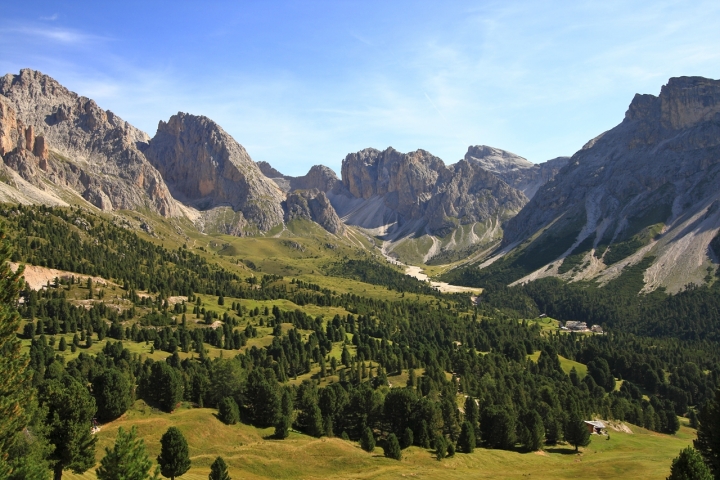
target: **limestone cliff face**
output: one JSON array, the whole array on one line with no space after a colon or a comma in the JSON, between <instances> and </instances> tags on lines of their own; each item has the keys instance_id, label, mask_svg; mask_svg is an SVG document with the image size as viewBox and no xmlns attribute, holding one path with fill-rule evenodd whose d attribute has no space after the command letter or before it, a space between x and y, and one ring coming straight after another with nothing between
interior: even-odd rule
<instances>
[{"instance_id":1,"label":"limestone cliff face","mask_svg":"<svg viewBox=\"0 0 720 480\"><path fill-rule=\"evenodd\" d=\"M296 218L301 218L314 221L333 234L341 235L345 233L345 226L337 215L325 193L317 189L309 190L297 190L288 194L285 204L285 220L290 221Z\"/></svg>"},{"instance_id":2,"label":"limestone cliff face","mask_svg":"<svg viewBox=\"0 0 720 480\"><path fill-rule=\"evenodd\" d=\"M564 256L585 254L589 275L617 274L625 264L639 261L645 254L657 258L646 274L648 289L662 285L674 292L688 282L702 283L708 267L714 265L708 244L720 228L720 215L711 207L720 197L720 81L696 77L671 78L658 95L636 95L629 107L622 123L587 143L553 179L543 186L521 212L506 225L504 244L510 245L528 238L547 226L547 233L535 241L542 242L549 236L571 236Z\"/></svg>"},{"instance_id":3,"label":"limestone cliff face","mask_svg":"<svg viewBox=\"0 0 720 480\"><path fill-rule=\"evenodd\" d=\"M275 183L263 175L242 146L238 143L218 125L206 117L180 113L170 118L168 122L160 122L157 133L150 142L144 155L161 174L175 198L202 211L229 205L235 212L241 212L245 221L258 230L265 231L283 222L283 211L281 205L284 195Z\"/></svg>"},{"instance_id":4,"label":"limestone cliff face","mask_svg":"<svg viewBox=\"0 0 720 480\"><path fill-rule=\"evenodd\" d=\"M442 171L426 207L425 217L428 221L429 230L441 236L451 233L451 230L459 224L465 224L473 222L483 222L497 217L501 220L505 220L519 211L527 203L527 199L521 191L512 187L496 175L474 163L463 160Z\"/></svg>"},{"instance_id":5,"label":"limestone cliff face","mask_svg":"<svg viewBox=\"0 0 720 480\"><path fill-rule=\"evenodd\" d=\"M347 155L342 164L341 176L343 184L349 193L355 197L367 200L373 197L382 197L386 207L410 219L422 217L424 204L428 201L440 174L446 168L442 160L423 150L419 150L404 154L390 147L382 152L371 148Z\"/></svg>"},{"instance_id":6,"label":"limestone cliff face","mask_svg":"<svg viewBox=\"0 0 720 480\"><path fill-rule=\"evenodd\" d=\"M471 163L476 163L484 169L494 174L511 186L523 192L528 198L532 198L539 188L555 176L561 168L567 164L569 157L560 157L538 164L534 164L519 156L507 151L482 145L469 147L464 159Z\"/></svg>"},{"instance_id":7,"label":"limestone cliff face","mask_svg":"<svg viewBox=\"0 0 720 480\"><path fill-rule=\"evenodd\" d=\"M419 222L433 235L445 236L459 225L479 222L498 217L507 218L507 213L517 211L528 201L523 194L486 169L478 162L463 161L449 167L440 159L423 150L403 154L389 147L384 151L369 149L348 155L342 163L342 182L347 194L357 199L372 200L372 206L378 214L377 222L394 222L399 226L408 222ZM367 216L358 214L357 209L352 216L367 221ZM384 210L377 210L377 199L382 199ZM334 199L336 203L341 204L340 199ZM363 226L373 227L366 222Z\"/></svg>"},{"instance_id":8,"label":"limestone cliff face","mask_svg":"<svg viewBox=\"0 0 720 480\"><path fill-rule=\"evenodd\" d=\"M47 182L74 190L96 206L105 210L120 209L148 208L166 216L180 215L180 209L170 194L157 170L147 162L141 150L149 139L146 134L133 127L109 111L102 110L91 100L73 93L47 75L25 68L19 75L8 74L0 79L0 97L5 100L0 108L9 125L13 123L9 109L14 111L16 123L22 123L24 130L19 140L22 146L12 155L8 149L16 139L4 129L0 134L5 160L29 182L42 190ZM24 154L23 149L34 154Z\"/></svg>"}]
</instances>

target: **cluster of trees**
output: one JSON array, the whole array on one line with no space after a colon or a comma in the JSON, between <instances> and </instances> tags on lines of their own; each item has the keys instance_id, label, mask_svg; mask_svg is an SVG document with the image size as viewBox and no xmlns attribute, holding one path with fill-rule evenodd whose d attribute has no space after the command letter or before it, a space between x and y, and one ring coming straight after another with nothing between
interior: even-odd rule
<instances>
[{"instance_id":1,"label":"cluster of trees","mask_svg":"<svg viewBox=\"0 0 720 480\"><path fill-rule=\"evenodd\" d=\"M25 406L13 424L0 415L0 427L12 433L1 447L7 454L5 468L18 478L31 478L24 469L54 469L57 478L65 468L80 472L94 464L94 442L89 433L92 417L106 422L123 414L137 397L167 412L183 401L218 409L218 418L229 424L240 422L275 428L277 438L286 438L292 428L313 436L333 435L357 441L369 452L379 444L389 458L399 458L409 445L434 449L439 459L456 453L471 453L476 447L535 450L565 440L576 448L588 444L587 431L581 421L596 416L628 421L671 434L679 428L677 415L696 415L699 426L710 424L715 392L720 384L720 352L715 341L642 335L642 331L611 331L608 335L590 337L542 332L538 324L520 320L535 308L580 308L589 319L608 305L621 312L625 297L599 305L543 285L522 289L490 288L482 305L476 306L441 295L428 302L378 300L353 294L339 294L309 283L267 275L247 283L183 250L171 251L153 245L82 211L16 207L9 223L21 233L14 238L23 259L40 259L54 251L49 245L62 225L79 239L67 242L67 255L88 268L106 259L105 243L126 257L123 267L109 267L105 273L123 281L132 307L120 313L98 301L91 309L77 308L64 296L63 284L38 292L20 289L16 274L0 270L5 340L0 346L0 367L21 372L10 378L28 397L0 397L0 414ZM301 310L248 309L233 299L230 312L218 317L222 328L188 328L184 315L206 315L206 323L216 319L195 302L194 292L215 294L223 305L231 298L286 299L296 304L343 307L349 313L328 318L309 316ZM229 350L241 348L261 324L271 327L273 339L265 348L252 347L230 358L209 359L204 350L206 342ZM80 348L94 339L106 342L101 352L91 356L84 352L66 364L52 336L58 333L75 333L70 348ZM122 341L150 342L171 354L165 361L146 360L124 348ZM22 320L15 309L18 296L24 296L20 312L26 319L24 335L32 340L29 359L21 356L15 334ZM160 326L138 320L135 309L150 308L165 319ZM563 371L559 355L587 365L587 375ZM189 296L188 306L170 306L166 298L179 292ZM407 385L389 385L388 376L408 372ZM152 300L141 299L135 291L143 285L156 291ZM313 372L315 377L291 388L287 380ZM679 300L663 301L691 312L693 304ZM20 426L31 430L36 441L30 443L17 431ZM322 389L317 380L333 375L333 382ZM18 389L13 383L2 384L0 394ZM146 256L130 256L131 247L145 252ZM106 242L91 242L92 235L100 235ZM181 360L180 351L198 354ZM458 409L458 396L463 396L463 409ZM528 358L539 351L537 362ZM94 248L82 253L86 243ZM239 316L247 325L241 330ZM136 441L122 437L127 445Z\"/></svg>"}]
</instances>

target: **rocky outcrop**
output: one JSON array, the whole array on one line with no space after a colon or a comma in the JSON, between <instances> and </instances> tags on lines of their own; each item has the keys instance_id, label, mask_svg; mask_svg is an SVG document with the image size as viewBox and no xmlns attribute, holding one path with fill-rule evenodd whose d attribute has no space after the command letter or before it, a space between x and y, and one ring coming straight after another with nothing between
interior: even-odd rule
<instances>
[{"instance_id":1,"label":"rocky outcrop","mask_svg":"<svg viewBox=\"0 0 720 480\"><path fill-rule=\"evenodd\" d=\"M341 235L345 233L345 226L337 215L325 193L317 189L309 190L297 190L289 194L284 204L285 210L285 220L288 222L297 218L302 218L316 222L328 231L334 234Z\"/></svg>"},{"instance_id":2,"label":"rocky outcrop","mask_svg":"<svg viewBox=\"0 0 720 480\"><path fill-rule=\"evenodd\" d=\"M482 167L479 162L462 161L449 167L440 159L423 150L403 154L389 147L384 151L368 149L348 155L342 163L342 184L345 194L335 193L330 197L337 209L349 222L368 228L377 228L383 225L392 225L393 230L402 230L405 224L413 223L415 229L425 230L432 235L445 236L458 226L500 217L504 218L517 211L528 201L522 193Z\"/></svg>"},{"instance_id":3,"label":"rocky outcrop","mask_svg":"<svg viewBox=\"0 0 720 480\"><path fill-rule=\"evenodd\" d=\"M497 148L481 145L469 147L464 159L469 162L477 164L487 171L491 172L513 187L523 192L528 198L532 198L539 188L555 176L561 168L567 164L569 157L560 157L538 164L534 164L515 154Z\"/></svg>"},{"instance_id":4,"label":"rocky outcrop","mask_svg":"<svg viewBox=\"0 0 720 480\"><path fill-rule=\"evenodd\" d=\"M290 192L298 189L303 190L316 189L322 192L327 192L334 189L340 182L335 172L331 169L322 165L316 165L310 168L307 174L303 176L295 177L285 175L274 168L267 162L261 161L256 163L263 174L272 180L285 192Z\"/></svg>"},{"instance_id":5,"label":"rocky outcrop","mask_svg":"<svg viewBox=\"0 0 720 480\"><path fill-rule=\"evenodd\" d=\"M251 159L243 147L238 143L218 125L206 117L179 113L170 118L168 122L160 121L157 133L145 151L145 156L161 174L175 198L202 211L228 206L237 212L242 212L244 220L252 226L249 230L243 229L246 234L254 230L265 231L283 222L283 211L281 205L284 195L274 182L263 175L260 169Z\"/></svg>"},{"instance_id":6,"label":"rocky outcrop","mask_svg":"<svg viewBox=\"0 0 720 480\"><path fill-rule=\"evenodd\" d=\"M463 160L442 171L428 201L425 214L429 230L441 236L449 234L457 225L484 221L497 217L504 220L515 214L527 203L527 199L521 191L512 187L496 175L474 163Z\"/></svg>"},{"instance_id":7,"label":"rocky outcrop","mask_svg":"<svg viewBox=\"0 0 720 480\"><path fill-rule=\"evenodd\" d=\"M646 275L648 289L663 285L673 292L690 282L702 283L708 268L714 264L708 245L720 228L720 218L711 206L720 196L717 186L720 179L720 81L696 77L671 78L658 95L636 95L629 107L622 123L591 141L571 158L568 164L553 179L543 186L521 212L506 225L504 245L512 245L531 237L535 238L531 245L563 238L566 245L559 258L573 255L584 258L574 272L585 271L578 277L616 275L629 263L635 263L648 254L656 258ZM539 271L557 275L559 271L543 267ZM535 235L545 228L544 235Z\"/></svg>"},{"instance_id":8,"label":"rocky outcrop","mask_svg":"<svg viewBox=\"0 0 720 480\"><path fill-rule=\"evenodd\" d=\"M180 209L170 194L158 172L146 160L141 150L149 139L146 134L133 127L109 111L102 110L91 100L73 93L48 76L36 71L25 69L18 75L7 74L0 79L0 97L7 101L1 108L4 117L9 105L14 111L17 122L21 122L26 129L22 134L23 149L34 154L29 156L17 150L12 159L5 158L26 180L41 189L46 188L46 183L73 190L98 207L106 210L148 208L166 216L181 215ZM3 131L2 149L7 151L8 135Z\"/></svg>"}]
</instances>

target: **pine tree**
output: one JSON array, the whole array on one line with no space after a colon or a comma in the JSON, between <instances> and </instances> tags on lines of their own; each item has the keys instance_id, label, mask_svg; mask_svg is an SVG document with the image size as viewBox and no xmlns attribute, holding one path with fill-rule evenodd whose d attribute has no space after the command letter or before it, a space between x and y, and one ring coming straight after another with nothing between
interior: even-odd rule
<instances>
[{"instance_id":1,"label":"pine tree","mask_svg":"<svg viewBox=\"0 0 720 480\"><path fill-rule=\"evenodd\" d=\"M137 432L135 426L128 432L124 431L122 427L119 428L113 449L105 448L106 456L101 460L99 468L95 471L99 480L146 480L152 463L149 457L143 440L137 438Z\"/></svg>"},{"instance_id":2,"label":"pine tree","mask_svg":"<svg viewBox=\"0 0 720 480\"><path fill-rule=\"evenodd\" d=\"M116 419L126 412L132 403L132 386L130 380L127 375L114 368L110 368L93 380L93 391L97 405L97 416L102 421L108 421Z\"/></svg>"},{"instance_id":3,"label":"pine tree","mask_svg":"<svg viewBox=\"0 0 720 480\"><path fill-rule=\"evenodd\" d=\"M31 379L30 372L27 368L29 357L21 353L21 342L17 339L16 332L20 324L20 317L17 312L16 307L23 281L22 276L23 271L22 267L13 273L9 265L10 249L6 240L4 228L0 227L0 476L2 472L2 465L7 459L7 453L17 434L26 426L28 419L24 408L32 399L34 392L30 384Z\"/></svg>"},{"instance_id":4,"label":"pine tree","mask_svg":"<svg viewBox=\"0 0 720 480\"><path fill-rule=\"evenodd\" d=\"M372 431L369 427L366 427L361 436L360 441L361 448L366 451L371 453L375 447L375 440L374 435Z\"/></svg>"},{"instance_id":5,"label":"pine tree","mask_svg":"<svg viewBox=\"0 0 720 480\"><path fill-rule=\"evenodd\" d=\"M217 457L211 466L211 470L208 479L211 480L232 480L228 473L226 464L222 457Z\"/></svg>"},{"instance_id":6,"label":"pine tree","mask_svg":"<svg viewBox=\"0 0 720 480\"><path fill-rule=\"evenodd\" d=\"M41 403L47 410L48 441L56 447L50 457L53 467L55 480L61 480L63 469L70 468L74 473L81 474L95 465L95 445L98 439L92 435L91 430L92 426L91 422L96 412L95 401L88 391L86 387L71 377L66 375L59 380L51 380L43 384L40 390L40 397Z\"/></svg>"},{"instance_id":7,"label":"pine tree","mask_svg":"<svg viewBox=\"0 0 720 480\"><path fill-rule=\"evenodd\" d=\"M461 431L460 435L458 439L458 446L463 453L473 453L476 445L476 440L475 431L472 425L469 421L465 421L462 425Z\"/></svg>"},{"instance_id":8,"label":"pine tree","mask_svg":"<svg viewBox=\"0 0 720 480\"><path fill-rule=\"evenodd\" d=\"M679 456L673 460L671 468L671 473L667 480L713 480L713 476L708 466L704 463L703 458L698 451L691 447L688 447L680 452Z\"/></svg>"},{"instance_id":9,"label":"pine tree","mask_svg":"<svg viewBox=\"0 0 720 480\"><path fill-rule=\"evenodd\" d=\"M393 432L387 438L384 450L384 457L391 458L396 460L400 460L402 456L400 445L396 436Z\"/></svg>"},{"instance_id":10,"label":"pine tree","mask_svg":"<svg viewBox=\"0 0 720 480\"><path fill-rule=\"evenodd\" d=\"M693 441L695 449L700 452L710 469L716 478L720 478L720 387L715 391L715 398L706 404L698 416L697 439Z\"/></svg>"},{"instance_id":11,"label":"pine tree","mask_svg":"<svg viewBox=\"0 0 720 480\"><path fill-rule=\"evenodd\" d=\"M288 438L293 421L293 417L294 405L292 392L287 388L282 388L280 412L275 427L275 437L281 439Z\"/></svg>"},{"instance_id":12,"label":"pine tree","mask_svg":"<svg viewBox=\"0 0 720 480\"><path fill-rule=\"evenodd\" d=\"M445 458L447 454L447 442L444 436L438 435L434 441L434 446L436 455L436 459L439 461Z\"/></svg>"},{"instance_id":13,"label":"pine tree","mask_svg":"<svg viewBox=\"0 0 720 480\"><path fill-rule=\"evenodd\" d=\"M478 405L476 401L473 397L469 396L465 399L464 410L465 414L465 418L469 423L476 430L479 422L480 414Z\"/></svg>"},{"instance_id":14,"label":"pine tree","mask_svg":"<svg viewBox=\"0 0 720 480\"><path fill-rule=\"evenodd\" d=\"M541 417L538 412L533 410L524 416L524 434L521 440L527 449L531 451L536 451L540 449L545 439L545 428Z\"/></svg>"},{"instance_id":15,"label":"pine tree","mask_svg":"<svg viewBox=\"0 0 720 480\"><path fill-rule=\"evenodd\" d=\"M222 422L228 425L233 425L239 422L240 418L239 412L239 408L235 400L231 397L226 397L221 400L219 407L218 417Z\"/></svg>"},{"instance_id":16,"label":"pine tree","mask_svg":"<svg viewBox=\"0 0 720 480\"><path fill-rule=\"evenodd\" d=\"M410 427L406 427L401 440L401 447L404 449L409 447L413 445L414 441L414 437L412 429Z\"/></svg>"},{"instance_id":17,"label":"pine tree","mask_svg":"<svg viewBox=\"0 0 720 480\"><path fill-rule=\"evenodd\" d=\"M189 470L191 463L189 456L188 446L186 441L180 430L175 427L169 427L160 439L161 447L161 452L157 459L162 475L173 480L178 476L182 475Z\"/></svg>"},{"instance_id":18,"label":"pine tree","mask_svg":"<svg viewBox=\"0 0 720 480\"><path fill-rule=\"evenodd\" d=\"M578 447L583 446L583 447L589 445L590 441L590 433L585 423L576 415L571 415L571 416L566 425L565 430L565 438L571 445L575 447L575 451L578 451Z\"/></svg>"}]
</instances>

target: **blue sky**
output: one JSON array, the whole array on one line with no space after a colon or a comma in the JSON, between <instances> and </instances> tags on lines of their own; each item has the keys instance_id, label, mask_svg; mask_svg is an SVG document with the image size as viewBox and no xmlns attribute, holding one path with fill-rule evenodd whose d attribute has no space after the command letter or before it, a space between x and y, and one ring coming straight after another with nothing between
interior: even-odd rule
<instances>
[{"instance_id":1,"label":"blue sky","mask_svg":"<svg viewBox=\"0 0 720 480\"><path fill-rule=\"evenodd\" d=\"M574 153L588 140L620 122L634 93L657 93L671 76L697 75L720 79L720 2L544 1L463 2L385 1L86 2L5 2L0 20L0 73L16 73L25 66L40 70L153 135L159 122L179 111L210 116L244 146L255 160L265 160L286 174L304 174L312 164L325 164L338 171L345 154L369 147L407 151L423 148L451 163L461 159L469 145L484 144L506 149L536 162Z\"/></svg>"}]
</instances>

